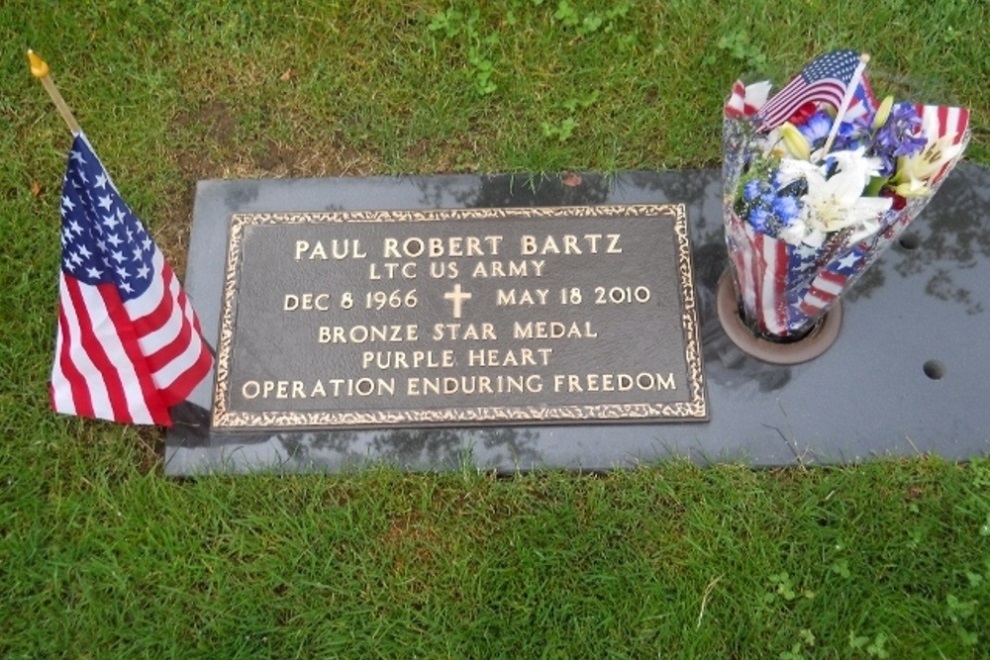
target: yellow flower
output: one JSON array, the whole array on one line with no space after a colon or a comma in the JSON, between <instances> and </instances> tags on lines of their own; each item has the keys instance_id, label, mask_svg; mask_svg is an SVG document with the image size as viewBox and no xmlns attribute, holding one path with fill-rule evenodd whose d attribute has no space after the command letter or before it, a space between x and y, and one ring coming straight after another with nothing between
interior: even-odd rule
<instances>
[{"instance_id":1,"label":"yellow flower","mask_svg":"<svg viewBox=\"0 0 990 660\"><path fill-rule=\"evenodd\" d=\"M781 138L788 151L795 157L802 160L810 160L811 153L809 142L794 125L789 122L785 122L779 128Z\"/></svg>"},{"instance_id":2,"label":"yellow flower","mask_svg":"<svg viewBox=\"0 0 990 660\"><path fill-rule=\"evenodd\" d=\"M886 96L877 111L872 122L872 129L876 130L882 127L888 121L894 101L894 96Z\"/></svg>"}]
</instances>

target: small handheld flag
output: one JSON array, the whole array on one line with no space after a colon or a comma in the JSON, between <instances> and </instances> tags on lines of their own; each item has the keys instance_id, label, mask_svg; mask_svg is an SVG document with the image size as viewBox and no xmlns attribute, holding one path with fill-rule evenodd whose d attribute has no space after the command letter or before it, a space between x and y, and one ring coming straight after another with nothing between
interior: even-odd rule
<instances>
[{"instance_id":1,"label":"small handheld flag","mask_svg":"<svg viewBox=\"0 0 990 660\"><path fill-rule=\"evenodd\" d=\"M812 61L784 87L771 97L756 115L760 130L769 131L786 122L803 104L815 102L827 103L839 108L858 71L862 74L860 53L850 49L834 51L821 56ZM875 99L867 81L864 76L854 85L851 105L862 103L875 106Z\"/></svg>"},{"instance_id":2,"label":"small handheld flag","mask_svg":"<svg viewBox=\"0 0 990 660\"><path fill-rule=\"evenodd\" d=\"M213 357L202 336L199 321L177 278L146 230L121 197L84 134L76 135L68 160L61 203L62 247L58 325L50 392L52 406L56 412L111 420L124 423L172 425L168 408L182 401L212 371Z\"/></svg>"},{"instance_id":3,"label":"small handheld flag","mask_svg":"<svg viewBox=\"0 0 990 660\"><path fill-rule=\"evenodd\" d=\"M156 245L122 198L50 77L48 64L29 49L27 53L31 73L42 83L74 137L63 185L59 314L50 390L51 405L56 412L128 423L172 425L168 408L181 402L213 369L212 351L203 338L197 316L173 272Z\"/></svg>"}]
</instances>

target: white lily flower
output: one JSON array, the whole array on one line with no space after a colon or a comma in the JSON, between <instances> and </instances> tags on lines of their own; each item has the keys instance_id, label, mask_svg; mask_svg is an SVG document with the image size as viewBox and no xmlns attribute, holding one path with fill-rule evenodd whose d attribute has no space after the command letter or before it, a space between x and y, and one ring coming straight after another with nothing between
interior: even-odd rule
<instances>
[{"instance_id":1,"label":"white lily flower","mask_svg":"<svg viewBox=\"0 0 990 660\"><path fill-rule=\"evenodd\" d=\"M866 239L877 233L881 227L879 216L889 210L893 200L887 198L863 198L876 200L883 199L887 199L888 203L884 206L879 205L872 217L862 221L859 228L851 233L847 239L847 243L854 244Z\"/></svg>"},{"instance_id":2,"label":"white lily flower","mask_svg":"<svg viewBox=\"0 0 990 660\"><path fill-rule=\"evenodd\" d=\"M812 242L818 237L811 238L807 227L803 222L799 221L784 227L779 233L779 237L787 243L796 246L805 243L818 247L824 239L824 235L821 236L821 240L817 243Z\"/></svg>"},{"instance_id":3,"label":"white lily flower","mask_svg":"<svg viewBox=\"0 0 990 660\"><path fill-rule=\"evenodd\" d=\"M837 164L837 176L845 176L847 184L853 187L859 186L859 190L855 193L859 195L874 176L879 176L882 166L882 162L880 158L865 156L865 146L852 151L843 151L833 152L830 156Z\"/></svg>"},{"instance_id":4,"label":"white lily flower","mask_svg":"<svg viewBox=\"0 0 990 660\"><path fill-rule=\"evenodd\" d=\"M965 147L964 141L953 144L958 135L950 134L938 138L938 119L933 115L926 115L923 120L923 135L927 136L927 145L919 152L911 156L903 156L899 158L893 182L895 193L906 197L921 196L930 193L929 180L941 170L944 165L957 157Z\"/></svg>"},{"instance_id":5,"label":"white lily flower","mask_svg":"<svg viewBox=\"0 0 990 660\"><path fill-rule=\"evenodd\" d=\"M790 184L799 179L806 178L811 175L821 175L820 167L807 160L802 160L790 158L782 158L779 165L778 174L782 187Z\"/></svg>"},{"instance_id":6,"label":"white lily flower","mask_svg":"<svg viewBox=\"0 0 990 660\"><path fill-rule=\"evenodd\" d=\"M780 177L784 185L801 178L807 182L808 192L802 198L800 224L804 225L804 234L800 240L807 245L821 246L828 234L847 228L853 228L852 240L860 240L875 233L880 227L879 216L890 209L893 200L889 198L861 196L871 177L878 175L881 164L879 159L865 156L865 148L853 151L842 151L831 154L829 158L835 162L836 171L829 179L825 176L829 163L817 167L810 162L793 159L782 159L780 167ZM789 243L795 244L800 233L799 229L787 228L786 237L780 236Z\"/></svg>"}]
</instances>

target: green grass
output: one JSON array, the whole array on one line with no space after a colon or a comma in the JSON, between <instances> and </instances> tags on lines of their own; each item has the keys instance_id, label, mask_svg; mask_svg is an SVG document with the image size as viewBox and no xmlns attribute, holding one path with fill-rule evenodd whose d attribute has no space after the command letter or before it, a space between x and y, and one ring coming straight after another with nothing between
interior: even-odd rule
<instances>
[{"instance_id":1,"label":"green grass","mask_svg":"<svg viewBox=\"0 0 990 660\"><path fill-rule=\"evenodd\" d=\"M10 477L4 491L4 641L9 652L51 655L58 651L131 655L417 656L722 657L778 655L796 648L809 655L866 657L865 646L885 642L894 657L975 657L983 647L990 616L988 537L990 462L963 468L931 460L805 471L760 472L734 466L703 470L680 463L598 477L552 473L501 480L469 471L435 476L403 475L382 468L335 478L219 478L182 484L136 470L142 452L123 449L129 434L115 436L101 447L53 450L45 477L33 472Z\"/></svg>"},{"instance_id":2,"label":"green grass","mask_svg":"<svg viewBox=\"0 0 990 660\"><path fill-rule=\"evenodd\" d=\"M981 657L990 639L990 462L953 465L929 458L807 470L755 471L739 465L699 469L678 462L595 477L552 472L499 480L467 468L457 474L406 475L382 467L331 477L250 477L178 482L160 476L161 433L58 417L46 410L56 300L58 197L69 139L49 100L27 71L24 48L34 47L52 66L54 78L127 198L181 272L186 253L194 183L209 177L357 175L403 173L593 170L716 166L720 158L720 105L735 77L783 79L813 55L839 45L868 50L875 87L921 100L958 102L974 110L970 160L989 165L990 6L980 0L750 3L523 0L473 4L459 1L55 2L8 0L0 6L0 190L0 430L0 654L13 657L423 656L428 657Z\"/></svg>"}]
</instances>

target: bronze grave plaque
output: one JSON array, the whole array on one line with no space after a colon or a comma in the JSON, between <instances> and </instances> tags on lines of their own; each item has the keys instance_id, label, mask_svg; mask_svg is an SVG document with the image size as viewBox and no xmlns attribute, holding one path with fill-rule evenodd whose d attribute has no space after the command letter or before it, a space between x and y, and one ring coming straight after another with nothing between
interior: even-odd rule
<instances>
[{"instance_id":1,"label":"bronze grave plaque","mask_svg":"<svg viewBox=\"0 0 990 660\"><path fill-rule=\"evenodd\" d=\"M568 207L250 214L232 214L226 265L212 422L217 430L462 426L517 423L704 421L708 415L686 213L683 204Z\"/></svg>"}]
</instances>

